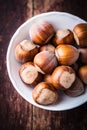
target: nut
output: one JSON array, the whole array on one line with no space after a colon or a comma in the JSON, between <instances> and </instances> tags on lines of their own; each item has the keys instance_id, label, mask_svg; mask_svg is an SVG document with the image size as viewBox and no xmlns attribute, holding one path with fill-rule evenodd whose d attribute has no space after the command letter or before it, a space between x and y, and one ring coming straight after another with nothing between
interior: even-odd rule
<instances>
[{"instance_id":1,"label":"nut","mask_svg":"<svg viewBox=\"0 0 87 130\"><path fill-rule=\"evenodd\" d=\"M53 86L59 89L64 90L70 88L73 83L74 82L76 77L75 74L74 70L70 67L68 66L58 66L60 67L56 67L52 74L51 79L52 77L52 82Z\"/></svg>"},{"instance_id":2,"label":"nut","mask_svg":"<svg viewBox=\"0 0 87 130\"><path fill-rule=\"evenodd\" d=\"M46 74L45 76L44 74L44 81L49 83L52 84L52 79L50 74Z\"/></svg>"},{"instance_id":3,"label":"nut","mask_svg":"<svg viewBox=\"0 0 87 130\"><path fill-rule=\"evenodd\" d=\"M55 32L54 28L49 22L45 21L38 21L38 22L33 24L30 29L29 32L31 40L36 44L41 46L42 45L46 44L53 36Z\"/></svg>"},{"instance_id":4,"label":"nut","mask_svg":"<svg viewBox=\"0 0 87 130\"><path fill-rule=\"evenodd\" d=\"M54 53L55 53L55 47L53 45L49 44L45 45L40 48L40 51L48 51Z\"/></svg>"},{"instance_id":5,"label":"nut","mask_svg":"<svg viewBox=\"0 0 87 130\"><path fill-rule=\"evenodd\" d=\"M58 94L56 89L50 84L45 82L42 82L40 83L33 89L32 96L35 102L40 103L38 104L45 105L54 104L56 102L58 98Z\"/></svg>"},{"instance_id":6,"label":"nut","mask_svg":"<svg viewBox=\"0 0 87 130\"><path fill-rule=\"evenodd\" d=\"M61 65L71 65L75 63L79 57L79 53L78 49L71 45L61 45L57 46L55 50L55 54L58 60Z\"/></svg>"},{"instance_id":7,"label":"nut","mask_svg":"<svg viewBox=\"0 0 87 130\"><path fill-rule=\"evenodd\" d=\"M83 65L85 66L81 66L78 71L78 74L80 78L83 82L83 83L87 84L87 65Z\"/></svg>"},{"instance_id":8,"label":"nut","mask_svg":"<svg viewBox=\"0 0 87 130\"><path fill-rule=\"evenodd\" d=\"M80 55L80 60L82 64L87 65L87 48L83 48L85 49L81 48L79 49Z\"/></svg>"},{"instance_id":9,"label":"nut","mask_svg":"<svg viewBox=\"0 0 87 130\"><path fill-rule=\"evenodd\" d=\"M74 97L79 96L84 93L85 89L84 90L84 86L81 80L80 80L77 76L75 81L70 88L64 91L66 95L71 96L69 97Z\"/></svg>"},{"instance_id":10,"label":"nut","mask_svg":"<svg viewBox=\"0 0 87 130\"><path fill-rule=\"evenodd\" d=\"M28 40L24 40L18 44L15 49L15 56L17 61L22 63L33 60L34 56L38 53L39 48L30 41Z\"/></svg>"},{"instance_id":11,"label":"nut","mask_svg":"<svg viewBox=\"0 0 87 130\"><path fill-rule=\"evenodd\" d=\"M79 45L81 47L87 47L87 23L79 23L81 24L77 24L74 28L73 30L74 34L74 37L76 41L77 45Z\"/></svg>"},{"instance_id":12,"label":"nut","mask_svg":"<svg viewBox=\"0 0 87 130\"><path fill-rule=\"evenodd\" d=\"M38 72L32 62L28 62L22 65L21 66L19 69L19 75L23 82L28 85L33 86L37 85L37 83L41 82L42 78L42 77L41 73Z\"/></svg>"},{"instance_id":13,"label":"nut","mask_svg":"<svg viewBox=\"0 0 87 130\"><path fill-rule=\"evenodd\" d=\"M74 40L74 37L72 31L68 30L70 29L66 29L64 30L59 30L57 31L55 36L53 40L55 45L58 46L56 45L63 44L72 44Z\"/></svg>"},{"instance_id":14,"label":"nut","mask_svg":"<svg viewBox=\"0 0 87 130\"><path fill-rule=\"evenodd\" d=\"M34 57L34 64L38 71L42 73L43 74L47 74L52 73L52 72L54 69L58 64L56 57L53 53L47 51L43 51L39 53Z\"/></svg>"}]
</instances>

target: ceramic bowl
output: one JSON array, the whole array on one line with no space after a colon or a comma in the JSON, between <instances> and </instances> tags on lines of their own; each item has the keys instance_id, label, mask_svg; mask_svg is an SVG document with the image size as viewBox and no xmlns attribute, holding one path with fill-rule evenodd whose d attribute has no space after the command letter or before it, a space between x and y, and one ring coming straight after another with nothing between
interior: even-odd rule
<instances>
[{"instance_id":1,"label":"ceramic bowl","mask_svg":"<svg viewBox=\"0 0 87 130\"><path fill-rule=\"evenodd\" d=\"M14 54L15 49L16 45L24 39L30 39L29 34L29 29L33 23L37 21L38 20L45 20L51 23L53 23L52 24L56 30L59 29L67 29L73 30L74 26L79 23L82 23L87 22L78 17L68 13L62 12L47 12L49 13L45 13L37 15L33 17L28 20L18 28L16 32L14 34L10 41L7 52L7 68L10 79L14 87L21 96L30 103L40 108L42 108L46 110L56 111L60 111L72 109L79 106L87 101L87 88L85 92L85 93L80 96L76 97L73 98L65 95L64 93L60 94L60 99L56 104L52 105L45 106L35 103L32 97L32 92L33 88L29 87L26 86L21 80L18 73L18 70L21 64L16 61Z\"/></svg>"}]
</instances>

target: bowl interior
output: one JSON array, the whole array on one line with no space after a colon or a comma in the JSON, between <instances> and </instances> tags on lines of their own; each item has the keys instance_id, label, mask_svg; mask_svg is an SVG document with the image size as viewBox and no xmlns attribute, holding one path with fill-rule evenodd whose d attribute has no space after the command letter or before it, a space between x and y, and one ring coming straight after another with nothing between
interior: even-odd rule
<instances>
[{"instance_id":1,"label":"bowl interior","mask_svg":"<svg viewBox=\"0 0 87 130\"><path fill-rule=\"evenodd\" d=\"M51 12L47 13L44 13L33 17L20 26L15 33L12 38L9 45L7 53L7 68L10 79L13 85L20 95L26 100L30 103L38 107L48 110L57 111L61 110L66 110L74 108L86 102L87 100L87 88L84 94L78 97L72 98L67 96L61 92L59 100L57 104L47 106L39 105L34 102L32 98L32 92L33 88L27 87L21 80L18 73L18 70L21 64L16 61L15 59L14 52L16 45L20 42L25 39L30 39L29 34L29 29L33 23L34 23L38 20L45 20L49 22L53 25L56 30L59 29L67 29L73 30L74 26L79 23L85 22L85 21L73 15L67 13L61 12Z\"/></svg>"}]
</instances>

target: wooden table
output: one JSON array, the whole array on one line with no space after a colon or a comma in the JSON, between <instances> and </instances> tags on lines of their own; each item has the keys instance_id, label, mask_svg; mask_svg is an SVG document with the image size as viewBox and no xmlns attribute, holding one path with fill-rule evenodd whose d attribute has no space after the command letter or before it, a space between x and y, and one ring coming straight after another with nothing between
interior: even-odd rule
<instances>
[{"instance_id":1,"label":"wooden table","mask_svg":"<svg viewBox=\"0 0 87 130\"><path fill-rule=\"evenodd\" d=\"M9 79L6 67L6 54L8 45L11 38L14 33L19 26L28 19L37 14L39 14L43 12L56 11L63 11L71 13L80 17L84 19L85 20L87 20L87 1L85 0L34 0L0 0L0 130L87 130L87 103L79 107L72 110L56 112L43 110L34 106L30 104L21 97L14 88L11 83Z\"/></svg>"}]
</instances>

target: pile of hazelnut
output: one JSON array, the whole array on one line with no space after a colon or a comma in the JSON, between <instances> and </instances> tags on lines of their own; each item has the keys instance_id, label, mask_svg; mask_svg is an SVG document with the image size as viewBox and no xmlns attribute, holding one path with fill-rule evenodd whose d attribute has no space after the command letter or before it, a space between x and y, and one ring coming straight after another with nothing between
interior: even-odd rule
<instances>
[{"instance_id":1,"label":"pile of hazelnut","mask_svg":"<svg viewBox=\"0 0 87 130\"><path fill-rule=\"evenodd\" d=\"M31 40L25 39L18 44L15 49L15 57L18 62L22 63L19 69L19 75L21 79L27 86L31 87L33 86L32 96L35 102L42 105L47 105L52 104L57 102L59 98L59 91L63 91L66 95L73 97L79 96L85 92L85 86L87 83L87 23L81 23L76 25L72 31L69 29L55 30L52 24L46 21L38 21L32 25L29 30L29 36Z\"/></svg>"}]
</instances>

